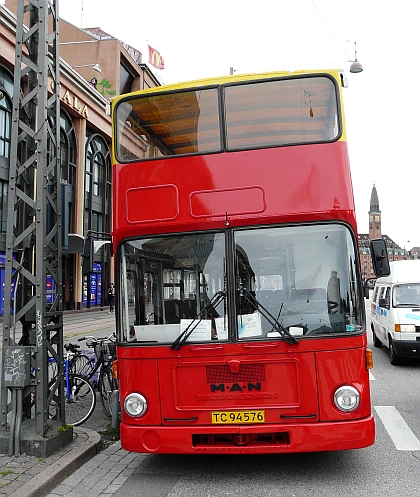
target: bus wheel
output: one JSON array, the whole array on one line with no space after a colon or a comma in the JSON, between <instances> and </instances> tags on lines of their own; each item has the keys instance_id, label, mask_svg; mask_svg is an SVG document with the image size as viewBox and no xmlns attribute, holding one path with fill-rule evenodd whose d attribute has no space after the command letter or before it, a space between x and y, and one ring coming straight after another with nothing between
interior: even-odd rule
<instances>
[{"instance_id":1,"label":"bus wheel","mask_svg":"<svg viewBox=\"0 0 420 497\"><path fill-rule=\"evenodd\" d=\"M392 365L401 365L402 363L402 357L396 354L393 345L392 340L393 339L389 338L389 353L390 361Z\"/></svg>"}]
</instances>

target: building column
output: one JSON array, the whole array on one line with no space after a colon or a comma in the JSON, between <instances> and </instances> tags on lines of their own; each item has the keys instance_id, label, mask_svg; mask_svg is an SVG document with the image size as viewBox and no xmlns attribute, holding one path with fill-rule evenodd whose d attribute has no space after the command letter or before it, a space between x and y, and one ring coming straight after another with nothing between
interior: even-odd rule
<instances>
[{"instance_id":1,"label":"building column","mask_svg":"<svg viewBox=\"0 0 420 497\"><path fill-rule=\"evenodd\" d=\"M77 139L78 157L75 201L76 205L75 214L75 221L76 233L85 236L84 229L84 209L85 187L85 162L86 152L85 148L86 140L86 119L80 118L74 118L74 126ZM76 253L76 265L74 281L75 287L74 296L75 294L75 309L81 310L83 307L83 280L81 260L81 255Z\"/></svg>"}]
</instances>

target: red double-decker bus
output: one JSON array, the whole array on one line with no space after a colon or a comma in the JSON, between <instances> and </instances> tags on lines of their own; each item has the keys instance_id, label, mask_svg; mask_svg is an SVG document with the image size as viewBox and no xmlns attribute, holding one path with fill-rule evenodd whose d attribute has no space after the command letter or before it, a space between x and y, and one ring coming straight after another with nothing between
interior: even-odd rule
<instances>
[{"instance_id":1,"label":"red double-decker bus","mask_svg":"<svg viewBox=\"0 0 420 497\"><path fill-rule=\"evenodd\" d=\"M114 240L116 259L118 354L122 446L128 451L166 453L253 453L341 450L365 447L374 443L375 427L371 410L368 368L372 365L367 343L356 224L342 100L343 74L335 70L229 76L149 89L116 98L113 104L114 204Z\"/></svg>"}]
</instances>

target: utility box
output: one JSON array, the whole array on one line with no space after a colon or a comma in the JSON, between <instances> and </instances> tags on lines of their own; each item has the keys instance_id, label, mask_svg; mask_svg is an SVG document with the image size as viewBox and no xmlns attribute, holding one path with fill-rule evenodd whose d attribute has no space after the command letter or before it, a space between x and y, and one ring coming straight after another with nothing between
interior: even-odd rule
<instances>
[{"instance_id":1,"label":"utility box","mask_svg":"<svg viewBox=\"0 0 420 497\"><path fill-rule=\"evenodd\" d=\"M4 374L4 384L6 387L17 388L23 388L26 386L30 385L30 358L31 348L28 346L6 346L4 352L5 362L3 366Z\"/></svg>"}]
</instances>

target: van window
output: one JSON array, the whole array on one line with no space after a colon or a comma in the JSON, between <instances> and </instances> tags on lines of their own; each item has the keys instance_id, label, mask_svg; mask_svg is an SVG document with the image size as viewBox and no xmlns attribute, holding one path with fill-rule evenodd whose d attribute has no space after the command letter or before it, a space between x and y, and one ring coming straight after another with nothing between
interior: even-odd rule
<instances>
[{"instance_id":1,"label":"van window","mask_svg":"<svg viewBox=\"0 0 420 497\"><path fill-rule=\"evenodd\" d=\"M399 285L394 285L393 292L393 298L392 303L394 307L420 307L420 284L403 284Z\"/></svg>"},{"instance_id":2,"label":"van window","mask_svg":"<svg viewBox=\"0 0 420 497\"><path fill-rule=\"evenodd\" d=\"M375 286L373 297L373 302L377 303L377 300L379 288L378 286Z\"/></svg>"},{"instance_id":3,"label":"van window","mask_svg":"<svg viewBox=\"0 0 420 497\"><path fill-rule=\"evenodd\" d=\"M377 304L381 307L383 307L389 309L390 299L390 287L384 286L379 288Z\"/></svg>"},{"instance_id":4,"label":"van window","mask_svg":"<svg viewBox=\"0 0 420 497\"><path fill-rule=\"evenodd\" d=\"M380 290L379 294L379 298L385 298L386 287L384 286L385 287L381 287Z\"/></svg>"},{"instance_id":5,"label":"van window","mask_svg":"<svg viewBox=\"0 0 420 497\"><path fill-rule=\"evenodd\" d=\"M386 301L386 308L389 309L390 307L390 301L391 289L390 287L386 287L385 297L384 297Z\"/></svg>"}]
</instances>

